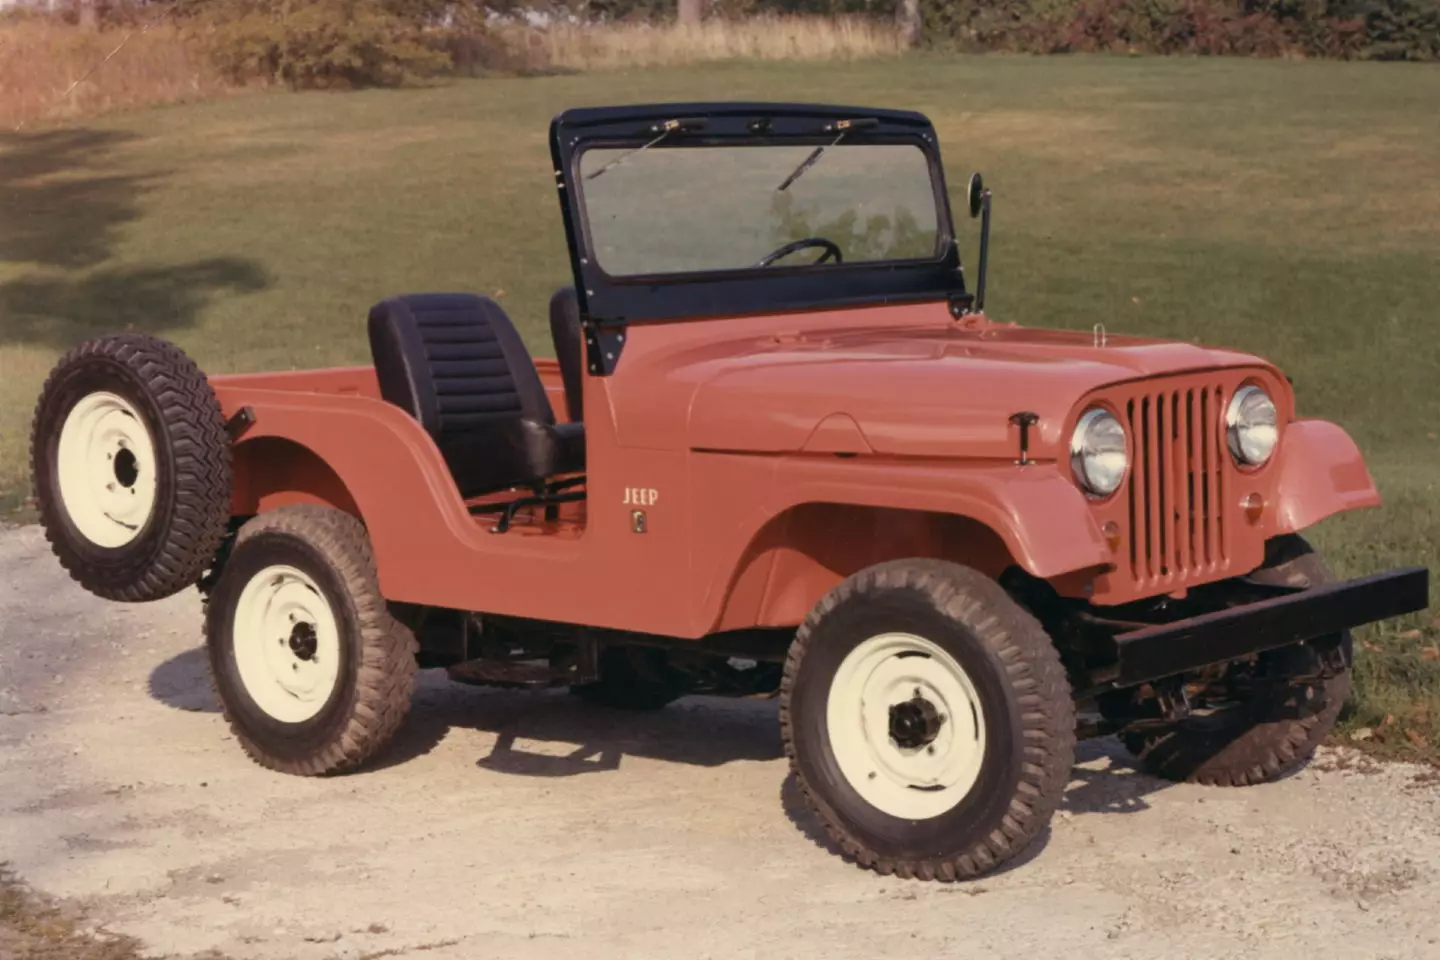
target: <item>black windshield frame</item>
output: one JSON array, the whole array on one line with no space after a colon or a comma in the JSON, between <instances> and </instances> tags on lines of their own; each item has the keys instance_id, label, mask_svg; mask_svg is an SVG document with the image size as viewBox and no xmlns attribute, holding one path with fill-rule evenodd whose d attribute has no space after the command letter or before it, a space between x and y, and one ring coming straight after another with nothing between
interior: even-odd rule
<instances>
[{"instance_id":1,"label":"black windshield frame","mask_svg":"<svg viewBox=\"0 0 1440 960\"><path fill-rule=\"evenodd\" d=\"M931 122L920 113L860 107L772 103L665 103L635 106L573 109L558 115L551 123L551 150L574 279L584 321L592 328L620 328L635 322L676 321L749 314L939 300L969 305L937 139ZM846 131L843 144L909 144L921 149L929 165L935 197L937 255L931 259L870 261L849 264L803 265L614 277L602 270L591 249L579 170L581 154L592 148L636 149L655 139L657 126L676 119L691 121L665 138L666 149L714 146L825 145L835 142L837 122L866 118L875 122Z\"/></svg>"}]
</instances>

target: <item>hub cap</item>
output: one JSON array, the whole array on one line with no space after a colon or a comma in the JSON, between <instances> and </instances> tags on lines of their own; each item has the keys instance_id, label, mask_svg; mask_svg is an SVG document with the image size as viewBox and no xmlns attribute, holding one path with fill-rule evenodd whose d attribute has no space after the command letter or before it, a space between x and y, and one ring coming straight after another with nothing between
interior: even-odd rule
<instances>
[{"instance_id":1,"label":"hub cap","mask_svg":"<svg viewBox=\"0 0 1440 960\"><path fill-rule=\"evenodd\" d=\"M843 660L832 682L826 707L830 746L846 782L868 803L891 816L915 820L937 817L956 806L974 785L984 759L985 743L984 719L973 683L958 662L935 643L912 634L886 633L863 641Z\"/></svg>"},{"instance_id":2,"label":"hub cap","mask_svg":"<svg viewBox=\"0 0 1440 960\"><path fill-rule=\"evenodd\" d=\"M82 536L98 546L114 549L136 539L153 513L156 495L156 460L153 440L137 410L125 399L108 391L89 394L72 407L61 429L56 468L60 496L68 516Z\"/></svg>"},{"instance_id":3,"label":"hub cap","mask_svg":"<svg viewBox=\"0 0 1440 960\"><path fill-rule=\"evenodd\" d=\"M340 641L337 621L323 593L309 576L294 567L278 565L262 569L245 586L236 605L232 640L240 678L248 694L267 715L283 722L296 723L308 720L320 712L334 690L339 675Z\"/></svg>"}]
</instances>

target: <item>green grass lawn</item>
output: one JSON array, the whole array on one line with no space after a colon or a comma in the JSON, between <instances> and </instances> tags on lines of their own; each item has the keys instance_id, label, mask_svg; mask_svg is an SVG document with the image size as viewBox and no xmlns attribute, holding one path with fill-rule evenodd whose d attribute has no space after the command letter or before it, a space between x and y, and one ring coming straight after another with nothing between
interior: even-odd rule
<instances>
[{"instance_id":1,"label":"green grass lawn","mask_svg":"<svg viewBox=\"0 0 1440 960\"><path fill-rule=\"evenodd\" d=\"M1251 350L1276 361L1295 378L1301 413L1336 419L1361 442L1386 502L1384 508L1326 522L1313 535L1337 569L1348 576L1406 562L1440 566L1440 338L1435 334L1440 278L1440 73L1426 66L1136 58L1016 58L994 57L823 65L743 65L532 79L471 81L425 90L262 96L130 114L74 128L0 136L0 498L14 508L25 496L28 418L42 377L61 350L86 336L131 326L172 338L214 372L366 361L365 309L380 296L405 290L466 289L500 297L538 353L551 354L543 315L549 294L568 277L546 142L548 120L563 107L624 101L740 98L814 100L922 109L941 132L957 212L968 171L981 168L996 195L989 312L999 320L1178 337ZM1412 751L1404 730L1440 744L1440 668L1434 612L1367 634L1352 725L1374 727L1386 747Z\"/></svg>"}]
</instances>

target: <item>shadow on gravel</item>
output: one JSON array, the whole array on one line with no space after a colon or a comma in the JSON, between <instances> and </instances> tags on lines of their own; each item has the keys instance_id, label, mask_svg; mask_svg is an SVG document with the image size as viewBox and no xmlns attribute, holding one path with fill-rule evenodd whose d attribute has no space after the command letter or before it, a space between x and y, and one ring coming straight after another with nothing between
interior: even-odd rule
<instances>
[{"instance_id":1,"label":"shadow on gravel","mask_svg":"<svg viewBox=\"0 0 1440 960\"><path fill-rule=\"evenodd\" d=\"M490 753L476 762L480 768L521 776L564 777L618 768L624 755L711 767L738 760L774 760L783 756L774 702L687 696L664 710L634 713L597 706L561 691L529 692L469 687L450 682L441 670L421 671L411 712L392 744L368 769L375 770L403 764L431 751L452 728L478 730L498 737ZM218 713L221 708L211 686L205 649L199 646L170 658L151 670L147 688L151 698L182 711Z\"/></svg>"},{"instance_id":2,"label":"shadow on gravel","mask_svg":"<svg viewBox=\"0 0 1440 960\"><path fill-rule=\"evenodd\" d=\"M605 708L558 691L532 692L468 687L450 682L441 669L420 672L412 711L392 744L368 769L375 770L402 765L431 751L453 729L468 729L495 735L496 743L475 765L483 769L526 777L567 777L618 769L625 755L707 767L738 761L772 761L784 757L774 700L740 700L689 696L660 711L631 712ZM1141 772L1121 745L1111 737L1078 743L1069 785L1059 809L1070 814L1129 814L1151 809L1147 797L1175 785ZM200 646L160 663L149 675L149 696L176 709L217 713L221 709L210 683L205 650ZM782 790L782 803L799 830L829 850L830 842L809 810L792 776Z\"/></svg>"},{"instance_id":3,"label":"shadow on gravel","mask_svg":"<svg viewBox=\"0 0 1440 960\"><path fill-rule=\"evenodd\" d=\"M1071 782L1061 803L1061 810L1077 814L1108 813L1134 813L1151 809L1146 797L1176 785L1171 782L1150 776L1142 772L1122 745L1112 737L1081 741L1076 748L1076 765L1071 772ZM1093 763L1103 760L1107 763L1101 768L1094 768Z\"/></svg>"},{"instance_id":4,"label":"shadow on gravel","mask_svg":"<svg viewBox=\"0 0 1440 960\"><path fill-rule=\"evenodd\" d=\"M210 683L206 651L204 647L197 647L177 655L157 666L150 674L147 689L151 698L174 708L191 712L220 713L221 707Z\"/></svg>"}]
</instances>

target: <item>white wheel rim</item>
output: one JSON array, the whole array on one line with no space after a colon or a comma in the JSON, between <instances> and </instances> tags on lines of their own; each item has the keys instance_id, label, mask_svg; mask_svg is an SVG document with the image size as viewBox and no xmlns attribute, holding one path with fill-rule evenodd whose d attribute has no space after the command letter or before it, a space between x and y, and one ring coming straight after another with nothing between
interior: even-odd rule
<instances>
[{"instance_id":1,"label":"white wheel rim","mask_svg":"<svg viewBox=\"0 0 1440 960\"><path fill-rule=\"evenodd\" d=\"M247 693L267 715L282 722L298 723L318 715L336 687L340 663L340 637L336 618L327 599L310 576L291 566L277 565L264 568L252 577L241 592L234 614L232 639L240 679Z\"/></svg>"},{"instance_id":2,"label":"white wheel rim","mask_svg":"<svg viewBox=\"0 0 1440 960\"><path fill-rule=\"evenodd\" d=\"M932 641L906 633L885 633L861 642L842 662L831 683L827 704L829 745L847 782L868 803L890 816L913 820L934 818L955 807L973 788L985 756L984 716L976 690L967 673L953 657ZM892 733L892 708L902 704L900 741ZM904 724L928 713L923 732L917 737L915 728ZM917 697L929 707L915 703Z\"/></svg>"},{"instance_id":3,"label":"white wheel rim","mask_svg":"<svg viewBox=\"0 0 1440 960\"><path fill-rule=\"evenodd\" d=\"M113 548L128 544L141 533L154 510L157 483L155 447L149 431L135 407L117 394L102 391L86 395L71 409L61 429L56 467L60 497L68 517L82 536L100 547Z\"/></svg>"}]
</instances>

